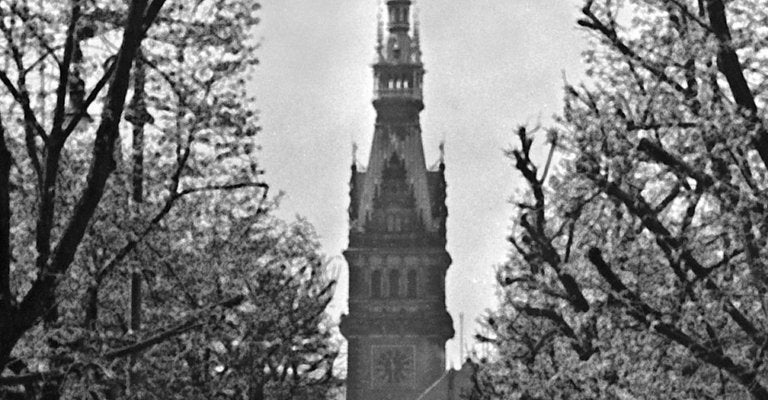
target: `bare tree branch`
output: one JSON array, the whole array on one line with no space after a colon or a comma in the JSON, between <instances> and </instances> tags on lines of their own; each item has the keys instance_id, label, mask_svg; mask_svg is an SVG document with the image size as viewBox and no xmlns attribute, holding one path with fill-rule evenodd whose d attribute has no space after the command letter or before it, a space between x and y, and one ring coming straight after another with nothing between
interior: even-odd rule
<instances>
[{"instance_id":1,"label":"bare tree branch","mask_svg":"<svg viewBox=\"0 0 768 400\"><path fill-rule=\"evenodd\" d=\"M0 343L0 365L5 365L12 350L19 338L42 316L55 304L55 292L58 282L57 276L68 269L81 242L86 229L102 197L106 182L115 167L115 162L113 158L115 140L118 134L118 126L123 110L129 82L127 79L113 79L110 85L93 148L93 158L84 189L77 203L70 219L65 226L60 239L50 256L43 254L38 257L40 273L21 303L16 324L6 340ZM133 0L130 5L123 35L123 39L116 63L115 76L129 77L135 53L141 42L144 33L141 28L146 8L146 0ZM45 252L50 234L49 216L41 215L39 227L46 228L47 232L38 232L38 241ZM45 173L49 174L58 168L58 153L54 151L47 159ZM50 144L49 149L60 149L63 145L61 132L54 132L58 142ZM52 210L52 205L47 203L40 208L45 212ZM56 180L46 178L43 183L50 183Z\"/></svg>"},{"instance_id":2,"label":"bare tree branch","mask_svg":"<svg viewBox=\"0 0 768 400\"><path fill-rule=\"evenodd\" d=\"M198 329L205 325L205 313L191 318L165 329L161 332L145 339L129 345L103 353L100 357L106 360L111 360L137 354L156 345L164 342L171 338L193 330ZM0 386L10 386L37 382L45 380L60 378L66 375L63 371L52 371L43 373L34 373L23 375L0 377ZM232 308L241 304L246 298L242 295L237 295L206 308L206 313L219 308Z\"/></svg>"},{"instance_id":3,"label":"bare tree branch","mask_svg":"<svg viewBox=\"0 0 768 400\"><path fill-rule=\"evenodd\" d=\"M560 314L553 310L533 307L526 305L522 305L520 306L516 306L517 309L526 314L533 317L538 317L547 319L554 323L558 330L561 333L572 340L572 345L575 351L579 354L579 358L583 361L587 360L598 351L590 344L592 339L588 338L584 341L578 337L576 333Z\"/></svg>"},{"instance_id":4,"label":"bare tree branch","mask_svg":"<svg viewBox=\"0 0 768 400\"><path fill-rule=\"evenodd\" d=\"M736 52L732 45L732 40L723 0L706 0L707 13L711 27L719 43L717 62L718 68L725 76L735 101L740 106L746 111L751 125L750 130L755 131L754 143L765 166L768 167L768 131L758 116L754 96L747 82L743 72L743 68Z\"/></svg>"},{"instance_id":5,"label":"bare tree branch","mask_svg":"<svg viewBox=\"0 0 768 400\"><path fill-rule=\"evenodd\" d=\"M137 354L155 345L163 342L171 338L192 330L202 327L205 323L193 320L189 320L175 326L161 333L137 343L127 346L108 352L102 356L107 360Z\"/></svg>"},{"instance_id":6,"label":"bare tree branch","mask_svg":"<svg viewBox=\"0 0 768 400\"><path fill-rule=\"evenodd\" d=\"M86 98L81 109L77 110L77 114L72 115L67 124L63 130L63 135L66 140L76 128L79 123L87 114L87 109L96 99L102 90L112 77L117 63L111 62L106 67L105 71L99 80Z\"/></svg>"},{"instance_id":7,"label":"bare tree branch","mask_svg":"<svg viewBox=\"0 0 768 400\"><path fill-rule=\"evenodd\" d=\"M30 122L36 134L45 140L47 136L43 127L39 124L29 103L28 94L26 96L19 91L10 80L5 71L0 70L0 80L8 90L16 102L21 106L26 118L29 114L32 118Z\"/></svg>"},{"instance_id":8,"label":"bare tree branch","mask_svg":"<svg viewBox=\"0 0 768 400\"><path fill-rule=\"evenodd\" d=\"M199 307L198 299L194 296L184 284L180 276L176 272L171 264L163 258L163 256L151 243L146 243L145 246L149 249L158 257L157 261L161 262L165 267L168 272L173 278L175 282L176 286L185 296L187 300L188 305L193 308Z\"/></svg>"},{"instance_id":9,"label":"bare tree branch","mask_svg":"<svg viewBox=\"0 0 768 400\"><path fill-rule=\"evenodd\" d=\"M65 40L63 58L59 66L59 79L56 91L56 99L51 134L52 141L50 144L51 148L47 149L47 153L58 152L65 142L62 136L62 126L64 122L66 107L66 101L68 90L68 85L71 68L77 40L77 27L81 14L80 2L73 1L70 13L69 22ZM53 176L57 175L55 170Z\"/></svg>"},{"instance_id":10,"label":"bare tree branch","mask_svg":"<svg viewBox=\"0 0 768 400\"><path fill-rule=\"evenodd\" d=\"M229 184L214 185L210 185L199 187L188 188L180 191L178 194L179 197L190 194L195 193L211 191L231 190L235 189L248 188L258 188L265 189L265 193L269 189L269 185L265 183L261 182L243 182L239 183Z\"/></svg>"},{"instance_id":11,"label":"bare tree branch","mask_svg":"<svg viewBox=\"0 0 768 400\"><path fill-rule=\"evenodd\" d=\"M661 223L656 214L640 194L632 195L624 191L615 183L602 179L600 185L605 188L607 194L621 201L628 210L650 231L655 234L656 243L670 258L670 266L681 281L687 286L689 282L686 274L674 260L676 256L671 255L679 251L679 257L692 272L697 277L703 280L706 288L714 292L723 299L723 309L732 319L755 343L763 344L764 337L752 322L729 300L729 296L722 291L715 282L706 277L710 271L702 265L684 245L681 239L672 236L671 232Z\"/></svg>"},{"instance_id":12,"label":"bare tree branch","mask_svg":"<svg viewBox=\"0 0 768 400\"><path fill-rule=\"evenodd\" d=\"M668 166L674 170L682 173L695 179L702 188L703 189L710 186L714 183L714 179L710 176L700 171L694 169L686 163L665 150L659 145L645 138L641 138L637 149L647 154L656 161Z\"/></svg>"},{"instance_id":13,"label":"bare tree branch","mask_svg":"<svg viewBox=\"0 0 768 400\"><path fill-rule=\"evenodd\" d=\"M708 347L702 344L670 323L660 322L662 314L648 305L636 294L630 291L604 260L600 250L593 246L588 253L588 258L597 269L600 274L615 292L628 299L628 314L663 336L689 349L693 355L717 368L723 369L732 376L752 394L755 399L762 400L768 400L768 389L760 384L756 370L736 364L733 360L715 347ZM654 318L649 320L648 316Z\"/></svg>"},{"instance_id":14,"label":"bare tree branch","mask_svg":"<svg viewBox=\"0 0 768 400\"><path fill-rule=\"evenodd\" d=\"M652 65L624 43L618 36L615 28L606 25L591 11L591 0L582 8L582 12L588 19L581 19L577 21L579 25L592 30L598 32L608 39L615 48L622 54L638 63L653 75L659 80L667 84L679 92L684 94L686 92L685 88L665 73L661 67Z\"/></svg>"},{"instance_id":15,"label":"bare tree branch","mask_svg":"<svg viewBox=\"0 0 768 400\"><path fill-rule=\"evenodd\" d=\"M4 376L0 377L0 387L5 386L27 385L43 381L49 381L62 378L64 374L57 371L55 372L42 372L19 375L11 376Z\"/></svg>"},{"instance_id":16,"label":"bare tree branch","mask_svg":"<svg viewBox=\"0 0 768 400\"><path fill-rule=\"evenodd\" d=\"M521 173L532 190L535 201L535 205L532 211L535 220L532 224L526 213L520 217L520 226L526 230L530 238L538 247L537 254L554 269L561 283L570 297L570 303L578 312L586 312L589 308L589 304L575 279L569 274L562 271L560 265L562 261L546 232L545 225L545 200L542 180L537 177L537 169L530 157L530 152L533 141L523 126L518 131L518 137L522 146L522 150L513 150L508 153L516 159L516 167Z\"/></svg>"},{"instance_id":17,"label":"bare tree branch","mask_svg":"<svg viewBox=\"0 0 768 400\"><path fill-rule=\"evenodd\" d=\"M44 144L47 140L47 136L43 128L38 121L32 109L29 94L26 85L26 77L23 56L14 39L10 28L6 25L4 20L0 20L0 29L3 33L10 49L12 57L17 70L17 87L12 84L5 71L0 71L0 79L12 95L17 103L22 107L24 118L25 141L27 152L34 170L36 174L38 191L42 190L43 173L35 140L36 135L42 138Z\"/></svg>"}]
</instances>

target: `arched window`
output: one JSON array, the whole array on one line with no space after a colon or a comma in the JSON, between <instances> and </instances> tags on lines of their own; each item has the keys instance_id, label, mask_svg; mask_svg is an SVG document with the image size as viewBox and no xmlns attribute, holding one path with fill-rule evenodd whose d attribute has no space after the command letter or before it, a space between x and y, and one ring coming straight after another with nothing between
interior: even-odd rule
<instances>
[{"instance_id":1,"label":"arched window","mask_svg":"<svg viewBox=\"0 0 768 400\"><path fill-rule=\"evenodd\" d=\"M407 278L407 296L410 298L417 298L417 272L414 270L409 270Z\"/></svg>"},{"instance_id":2,"label":"arched window","mask_svg":"<svg viewBox=\"0 0 768 400\"><path fill-rule=\"evenodd\" d=\"M394 269L389 272L389 293L390 297L394 298L398 298L400 295L399 287L400 283L399 278L399 270Z\"/></svg>"},{"instance_id":3,"label":"arched window","mask_svg":"<svg viewBox=\"0 0 768 400\"><path fill-rule=\"evenodd\" d=\"M371 273L371 297L378 298L382 297L381 289L382 285L381 272L382 271L376 270Z\"/></svg>"}]
</instances>

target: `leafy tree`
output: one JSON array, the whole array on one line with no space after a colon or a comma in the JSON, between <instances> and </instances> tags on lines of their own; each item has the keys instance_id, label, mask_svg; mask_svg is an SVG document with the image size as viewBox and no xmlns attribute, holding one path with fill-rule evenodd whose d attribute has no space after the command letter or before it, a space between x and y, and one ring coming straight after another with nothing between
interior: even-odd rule
<instances>
[{"instance_id":1,"label":"leafy tree","mask_svg":"<svg viewBox=\"0 0 768 400\"><path fill-rule=\"evenodd\" d=\"M107 2L98 0L58 2L29 0L0 3L3 59L0 80L10 94L0 96L0 324L0 386L43 398L72 397L85 393L100 397L197 397L204 398L269 395L281 391L295 395L309 391L315 399L338 384L331 373L335 352L322 312L334 286L306 223L285 224L270 216L271 208L255 157L256 114L244 90L246 77L257 62L251 28L258 22L256 2L244 0L158 1Z\"/></svg>"},{"instance_id":2,"label":"leafy tree","mask_svg":"<svg viewBox=\"0 0 768 400\"><path fill-rule=\"evenodd\" d=\"M567 85L565 107L558 127L549 131L546 138L552 150L542 172L532 158L533 136L522 127L518 133L520 147L508 153L529 188L519 201L515 227L509 239L515 252L498 273L502 304L486 321L493 334L482 338L496 345L498 352L477 377L488 398L653 398L768 399L768 315L766 267L768 260L768 138L764 118L767 61L764 46L764 22L768 16L764 1L600 1L586 0L578 24L593 35L592 46L585 54L590 82L579 86ZM554 151L561 157L560 167L548 174Z\"/></svg>"},{"instance_id":3,"label":"leafy tree","mask_svg":"<svg viewBox=\"0 0 768 400\"><path fill-rule=\"evenodd\" d=\"M164 1L133 1L124 11L124 29L118 34L119 48L103 73L98 76L87 99L80 90L82 81L76 70L82 55L77 45L84 8L80 2L31 5L27 2L3 2L2 9L3 56L5 64L0 76L8 94L3 96L2 124L0 124L2 163L0 170L0 288L0 365L6 366L19 340L39 323L40 319L51 314L56 304L56 289L72 264L79 246L106 188L108 178L116 166L114 155L120 121L129 87L128 80L135 56L145 34L156 18ZM87 108L100 94L103 101L101 116L92 132L90 165L85 173L79 168L81 182L72 192L75 196L74 206L62 214L60 175L65 173L66 147L73 142L75 130L84 117ZM45 83L51 73L41 66L47 63L54 67L55 83ZM36 104L32 101L34 84L38 86ZM67 107L67 97L80 108ZM16 259L15 251L24 253L24 258ZM16 277L19 273L26 275L19 281ZM34 212L27 209L34 204Z\"/></svg>"},{"instance_id":4,"label":"leafy tree","mask_svg":"<svg viewBox=\"0 0 768 400\"><path fill-rule=\"evenodd\" d=\"M275 399L324 398L329 391L340 386L333 369L339 347L332 338L325 309L333 294L335 280L322 257L317 252L318 246L313 230L303 221L287 224L267 215L234 216L232 204L219 205L211 211L212 215L193 219L170 218L174 223L165 228L178 234L157 231L158 241L150 239L145 245L148 250L140 252L149 262L158 263L149 280L145 319L149 323L166 321L168 312L189 315L179 327L184 332L136 360L130 367L134 372L132 397L193 398L224 398ZM234 307L221 307L214 313L205 311L207 307L229 303L238 305ZM184 243L180 249L164 249L163 246L179 247L179 242L167 240L168 235ZM128 366L110 365L113 370Z\"/></svg>"}]
</instances>

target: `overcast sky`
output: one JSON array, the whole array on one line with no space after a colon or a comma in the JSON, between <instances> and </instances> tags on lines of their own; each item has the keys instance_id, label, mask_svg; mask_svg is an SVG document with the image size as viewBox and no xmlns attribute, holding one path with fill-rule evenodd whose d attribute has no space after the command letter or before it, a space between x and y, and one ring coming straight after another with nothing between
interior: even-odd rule
<instances>
[{"instance_id":1,"label":"overcast sky","mask_svg":"<svg viewBox=\"0 0 768 400\"><path fill-rule=\"evenodd\" d=\"M575 27L579 0L417 0L425 65L425 109L421 115L426 157L430 165L439 159L438 144L444 139L448 194L448 250L454 260L447 278L447 305L459 333L459 314L464 313L464 336L469 339L477 328L476 319L495 304L494 266L503 263L510 249L505 239L511 225L509 198L515 194L520 181L502 152L514 143L513 132L519 124L549 123L561 107L563 76L573 83L583 79L579 53L585 48L585 33ZM347 214L352 142L359 143L358 158L366 164L373 134L372 75L370 67L374 54L378 0L263 0L262 22L257 32L261 41L260 60L251 88L257 99L263 131L260 135L262 165L273 191L286 191L280 214L285 217L304 216L317 228L326 255L334 257L342 273L335 304L336 313L345 310L347 293L346 266L341 255L347 244ZM448 365L459 362L458 337L448 343Z\"/></svg>"}]
</instances>

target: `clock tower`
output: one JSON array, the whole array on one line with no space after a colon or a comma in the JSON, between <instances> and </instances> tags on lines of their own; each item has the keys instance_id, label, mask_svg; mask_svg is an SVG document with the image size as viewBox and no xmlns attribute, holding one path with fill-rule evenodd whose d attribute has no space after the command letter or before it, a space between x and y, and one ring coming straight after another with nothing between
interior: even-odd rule
<instances>
[{"instance_id":1,"label":"clock tower","mask_svg":"<svg viewBox=\"0 0 768 400\"><path fill-rule=\"evenodd\" d=\"M418 23L411 27L411 0L387 0L387 35L380 20L377 44L377 59L373 66L374 84L373 105L377 113L373 141L366 169L353 162L350 181L349 244L344 254L349 266L349 315L342 316L341 331L348 341L347 400L414 400L445 373L445 342L454 335L452 320L445 307L445 278L451 259L446 250L446 186L442 158L435 169L428 169L424 158L419 115L424 106L422 95L424 68L421 60Z\"/></svg>"}]
</instances>

